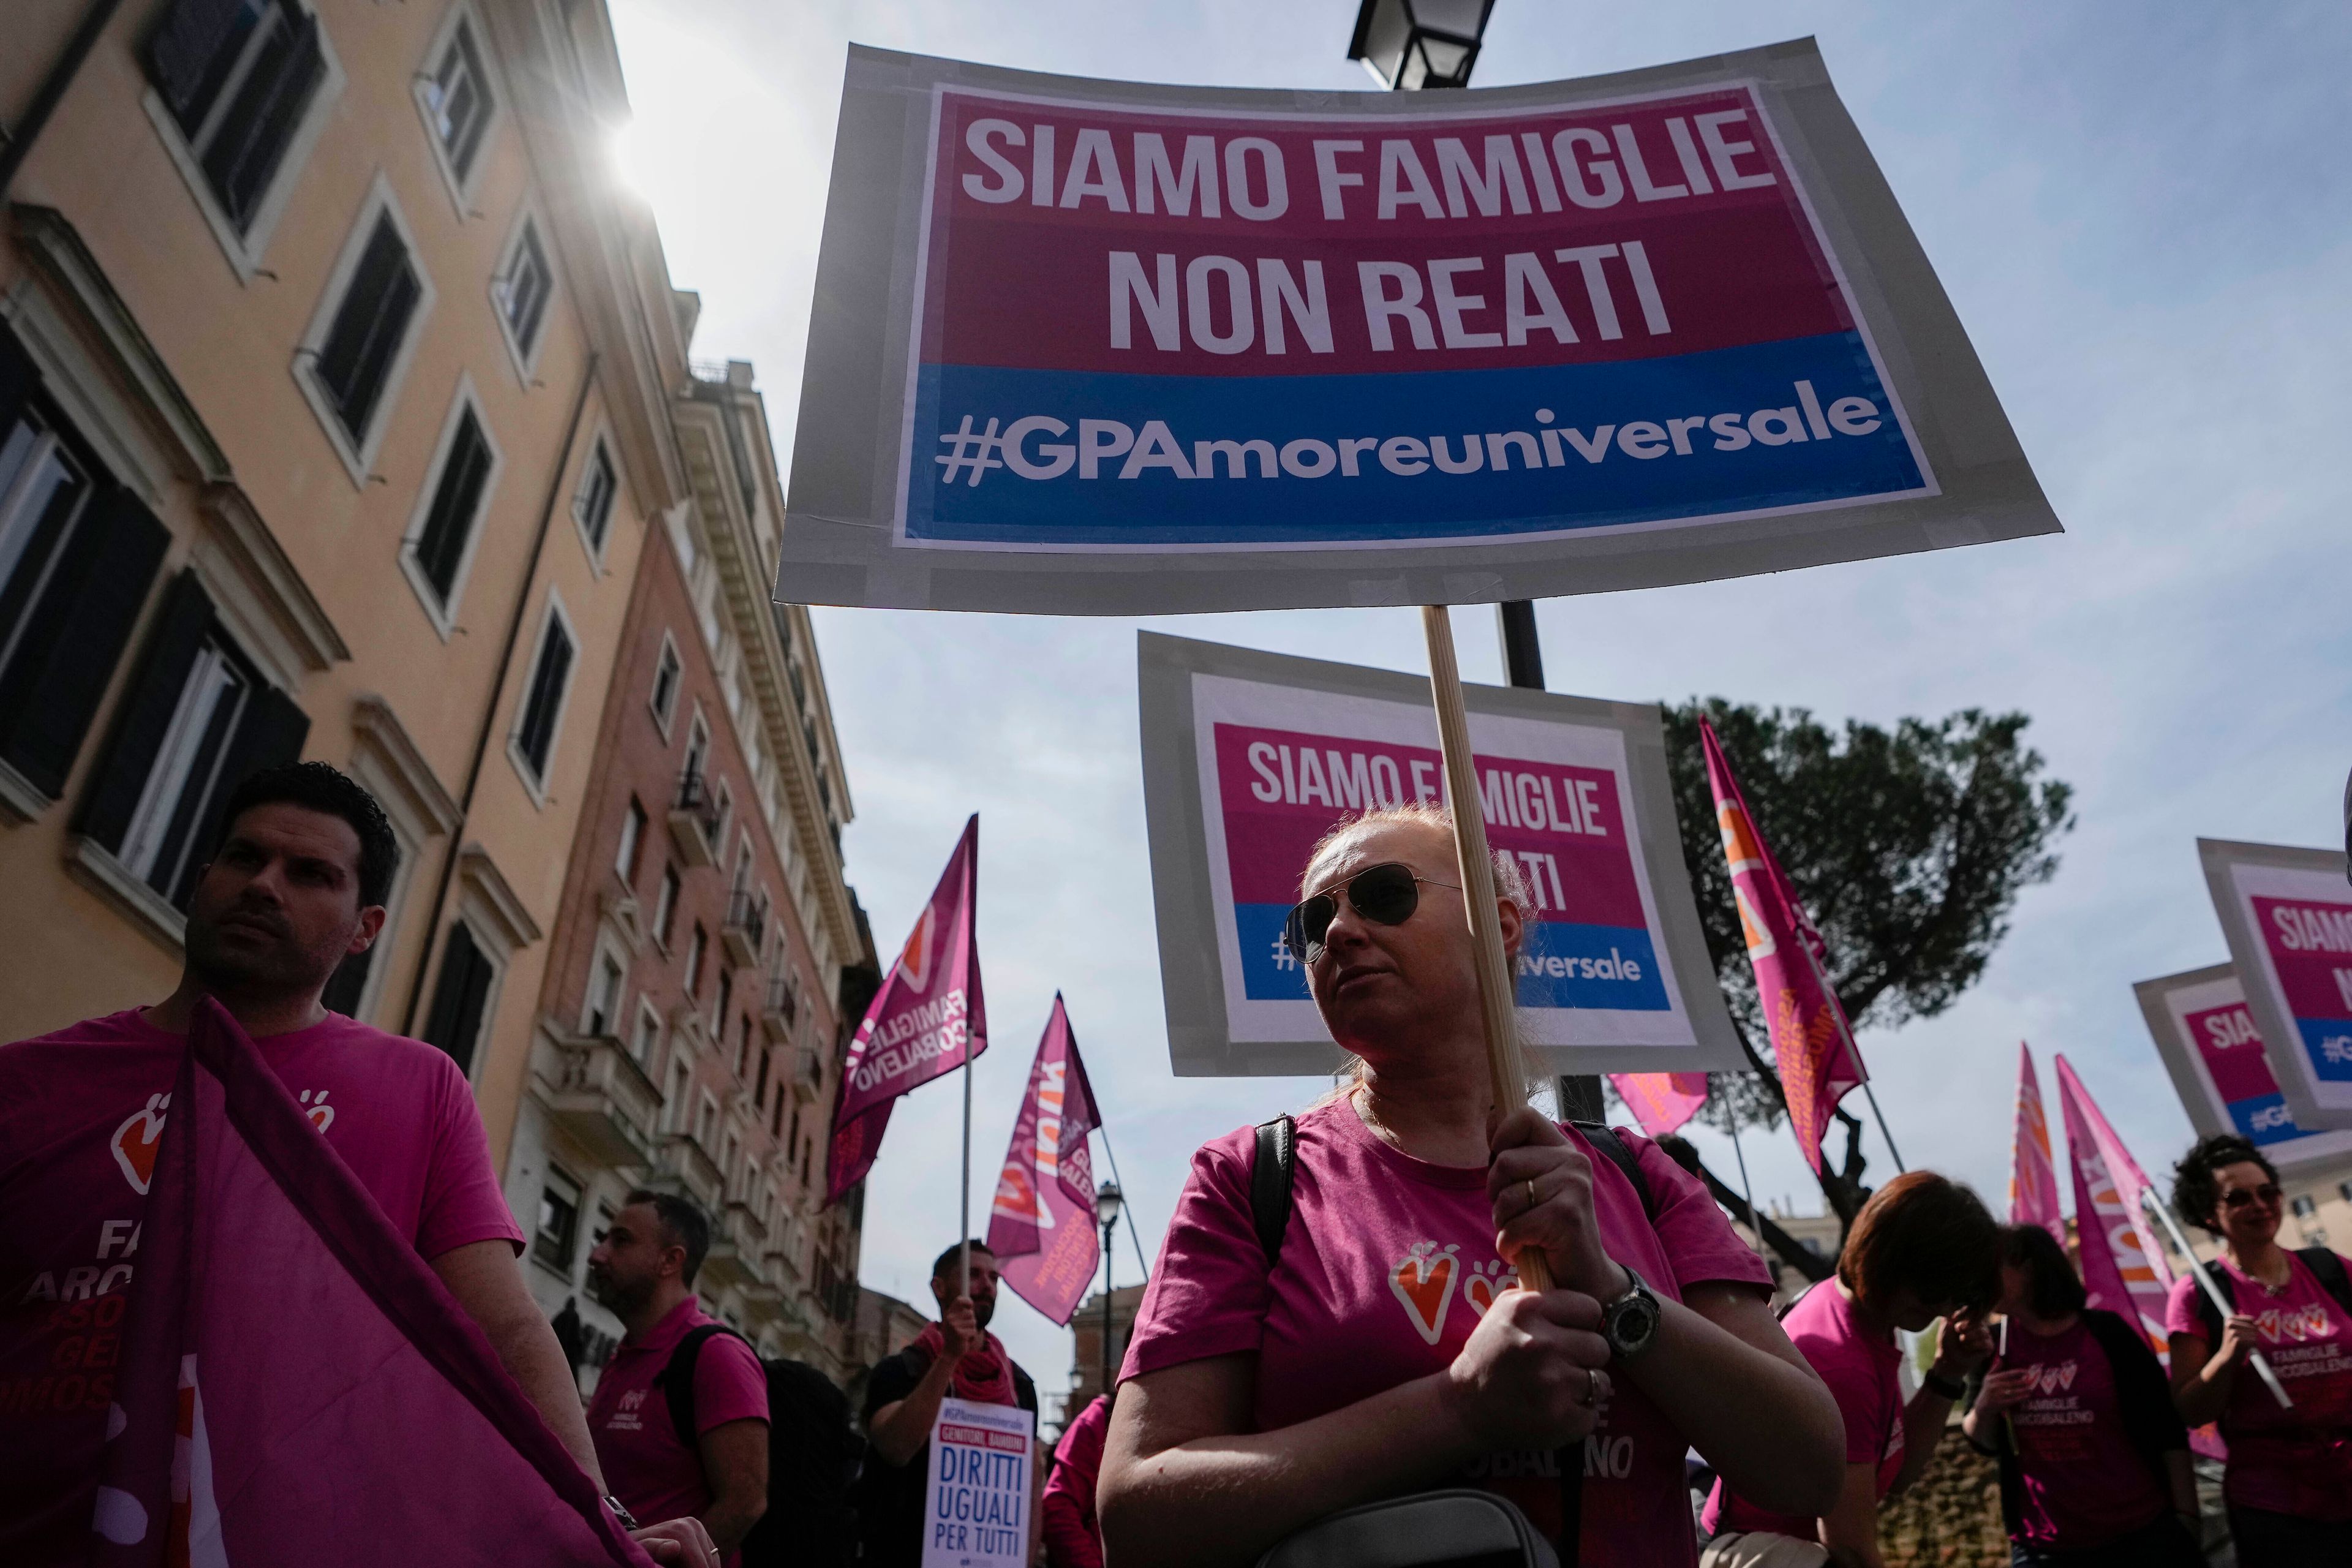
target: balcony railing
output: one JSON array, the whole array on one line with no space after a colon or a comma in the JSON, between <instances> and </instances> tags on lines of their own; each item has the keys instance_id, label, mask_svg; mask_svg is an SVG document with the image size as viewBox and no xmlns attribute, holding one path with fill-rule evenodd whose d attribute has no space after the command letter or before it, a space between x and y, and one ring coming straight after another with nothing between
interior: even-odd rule
<instances>
[{"instance_id":1,"label":"balcony railing","mask_svg":"<svg viewBox=\"0 0 2352 1568\"><path fill-rule=\"evenodd\" d=\"M796 1022L799 1006L798 992L788 969L780 966L769 978L762 1013L762 1021L772 1039L780 1043L788 1040Z\"/></svg>"},{"instance_id":2,"label":"balcony railing","mask_svg":"<svg viewBox=\"0 0 2352 1568\"><path fill-rule=\"evenodd\" d=\"M731 959L740 965L756 963L762 952L769 915L768 902L749 889L740 889L731 893L722 936Z\"/></svg>"},{"instance_id":3,"label":"balcony railing","mask_svg":"<svg viewBox=\"0 0 2352 1568\"><path fill-rule=\"evenodd\" d=\"M697 1139L687 1133L679 1132L662 1138L655 1161L659 1170L677 1181L707 1212L716 1207L724 1184L718 1164Z\"/></svg>"},{"instance_id":4,"label":"balcony railing","mask_svg":"<svg viewBox=\"0 0 2352 1568\"><path fill-rule=\"evenodd\" d=\"M558 1049L556 1077L544 1094L550 1113L558 1123L607 1163L616 1165L643 1164L648 1160L660 1111L660 1094L618 1038L591 1037L561 1041Z\"/></svg>"},{"instance_id":5,"label":"balcony railing","mask_svg":"<svg viewBox=\"0 0 2352 1568\"><path fill-rule=\"evenodd\" d=\"M668 816L672 836L682 858L694 867L707 867L717 859L722 815L710 780L698 769L690 767L682 773Z\"/></svg>"}]
</instances>

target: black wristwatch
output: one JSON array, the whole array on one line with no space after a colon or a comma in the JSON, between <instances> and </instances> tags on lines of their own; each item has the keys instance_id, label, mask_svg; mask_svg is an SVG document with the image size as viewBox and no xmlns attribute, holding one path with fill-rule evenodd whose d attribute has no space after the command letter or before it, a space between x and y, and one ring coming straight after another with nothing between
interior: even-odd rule
<instances>
[{"instance_id":1,"label":"black wristwatch","mask_svg":"<svg viewBox=\"0 0 2352 1568\"><path fill-rule=\"evenodd\" d=\"M1922 1375L1922 1384L1928 1391L1948 1401L1958 1401L1965 1394L1966 1386L1963 1382L1951 1379L1931 1369Z\"/></svg>"},{"instance_id":2,"label":"black wristwatch","mask_svg":"<svg viewBox=\"0 0 2352 1568\"><path fill-rule=\"evenodd\" d=\"M1658 1300L1633 1268L1621 1264L1629 1284L1626 1291L1602 1305L1601 1332L1610 1347L1613 1363L1630 1363L1654 1344L1664 1315Z\"/></svg>"}]
</instances>

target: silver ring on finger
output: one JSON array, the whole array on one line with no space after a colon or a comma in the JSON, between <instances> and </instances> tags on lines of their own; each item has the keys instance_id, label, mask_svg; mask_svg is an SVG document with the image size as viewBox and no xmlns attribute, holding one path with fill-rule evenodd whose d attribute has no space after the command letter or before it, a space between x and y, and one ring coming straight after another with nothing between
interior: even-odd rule
<instances>
[{"instance_id":1,"label":"silver ring on finger","mask_svg":"<svg viewBox=\"0 0 2352 1568\"><path fill-rule=\"evenodd\" d=\"M1523 1182L1527 1191L1528 1205L1526 1212L1530 1212L1539 1205L1540 1201L1532 1177Z\"/></svg>"}]
</instances>

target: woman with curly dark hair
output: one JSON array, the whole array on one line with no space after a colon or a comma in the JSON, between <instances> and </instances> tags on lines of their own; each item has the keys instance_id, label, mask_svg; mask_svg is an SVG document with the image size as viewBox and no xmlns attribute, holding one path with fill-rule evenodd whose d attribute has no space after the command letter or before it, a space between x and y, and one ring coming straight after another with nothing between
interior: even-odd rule
<instances>
[{"instance_id":1,"label":"woman with curly dark hair","mask_svg":"<svg viewBox=\"0 0 2352 1568\"><path fill-rule=\"evenodd\" d=\"M2233 1305L2226 1319L2186 1276L2175 1283L2168 1309L2173 1401L2192 1426L2218 1419L2229 1450L2223 1493L2242 1568L2317 1568L2352 1564L2352 1289L2342 1258L2322 1246L2292 1252L2277 1244L2282 1195L2275 1166L2247 1139L2225 1134L2202 1139L2176 1167L2174 1207L2222 1242L2210 1273ZM2263 1353L2293 1403L2285 1409L2243 1363L2254 1350Z\"/></svg>"},{"instance_id":2,"label":"woman with curly dark hair","mask_svg":"<svg viewBox=\"0 0 2352 1568\"><path fill-rule=\"evenodd\" d=\"M2088 1307L2084 1287L2058 1239L2037 1225L2006 1227L2002 1237L2000 1348L1991 1363L1970 1380L1970 1405L1962 1427L1970 1443L1999 1459L2003 1512L2015 1568L2197 1568L2199 1515L2184 1424L2172 1406L2163 1370L2137 1325L2114 1313Z\"/></svg>"}]
</instances>

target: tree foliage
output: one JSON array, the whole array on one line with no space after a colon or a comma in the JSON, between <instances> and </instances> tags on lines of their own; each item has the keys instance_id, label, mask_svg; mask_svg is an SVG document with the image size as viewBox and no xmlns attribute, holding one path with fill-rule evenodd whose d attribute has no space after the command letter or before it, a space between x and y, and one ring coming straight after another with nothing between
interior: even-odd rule
<instances>
[{"instance_id":1,"label":"tree foliage","mask_svg":"<svg viewBox=\"0 0 2352 1568\"><path fill-rule=\"evenodd\" d=\"M1780 1100L1718 832L1698 731L1702 716L1713 724L1755 822L1825 940L1827 973L1854 1028L1891 1027L1943 1012L1979 978L2002 938L2020 891L2055 874L2054 841L2073 826L2070 785L2045 775L2043 757L2020 742L2028 716L1965 710L1936 721L1905 718L1891 730L1851 721L1837 733L1802 710L1764 710L1712 698L1665 708L1667 750L1685 855L1712 961L1730 1010L1759 1069L1757 1078L1718 1075L1706 1119L1720 1127L1778 1122ZM1849 1219L1863 1196L1857 1121L1843 1116L1848 1131L1843 1173L1823 1183L1833 1205Z\"/></svg>"}]
</instances>

